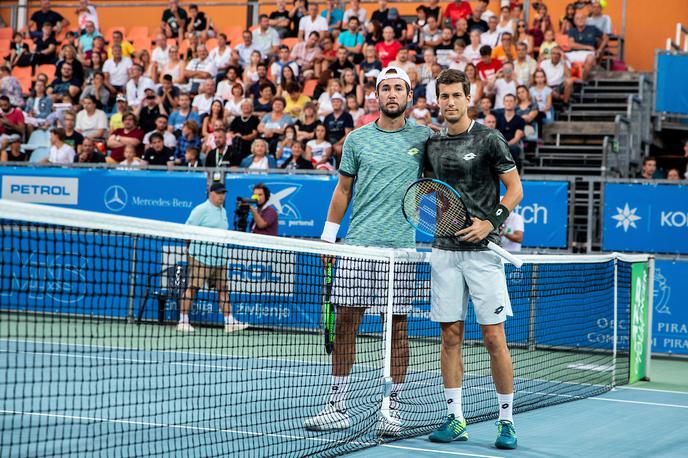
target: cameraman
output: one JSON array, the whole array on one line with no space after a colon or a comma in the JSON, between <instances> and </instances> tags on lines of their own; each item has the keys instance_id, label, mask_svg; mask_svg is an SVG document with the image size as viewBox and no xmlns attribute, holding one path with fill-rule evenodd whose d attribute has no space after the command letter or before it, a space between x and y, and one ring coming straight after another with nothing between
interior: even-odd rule
<instances>
[{"instance_id":1,"label":"cameraman","mask_svg":"<svg viewBox=\"0 0 688 458\"><path fill-rule=\"evenodd\" d=\"M251 226L251 233L278 236L278 214L272 206L266 205L270 197L270 191L262 182L253 186L253 193L254 197L258 202L256 206L251 205L250 209L253 218L253 222Z\"/></svg>"}]
</instances>

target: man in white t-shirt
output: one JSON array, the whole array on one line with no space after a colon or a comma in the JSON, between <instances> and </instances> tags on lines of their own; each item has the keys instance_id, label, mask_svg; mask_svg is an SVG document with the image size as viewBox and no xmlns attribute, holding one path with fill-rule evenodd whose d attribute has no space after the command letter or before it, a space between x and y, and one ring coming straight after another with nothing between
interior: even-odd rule
<instances>
[{"instance_id":1,"label":"man in white t-shirt","mask_svg":"<svg viewBox=\"0 0 688 458\"><path fill-rule=\"evenodd\" d=\"M129 71L129 80L126 84L126 94L128 105L134 109L140 105L144 98L146 89L155 89L155 83L149 78L143 75L143 68L138 64L134 64Z\"/></svg>"},{"instance_id":2,"label":"man in white t-shirt","mask_svg":"<svg viewBox=\"0 0 688 458\"><path fill-rule=\"evenodd\" d=\"M209 56L213 61L218 73L225 73L230 65L232 57L232 50L227 44L227 37L225 33L219 33L217 36L217 47L212 50L209 54Z\"/></svg>"},{"instance_id":3,"label":"man in white t-shirt","mask_svg":"<svg viewBox=\"0 0 688 458\"><path fill-rule=\"evenodd\" d=\"M500 227L501 244L502 248L512 253L521 251L521 246L524 235L524 220L522 216L514 211L510 213L508 217Z\"/></svg>"},{"instance_id":4,"label":"man in white t-shirt","mask_svg":"<svg viewBox=\"0 0 688 458\"><path fill-rule=\"evenodd\" d=\"M586 25L596 26L602 33L609 35L613 32L611 19L609 15L602 15L602 7L599 0L593 0L591 6L591 14L586 20Z\"/></svg>"},{"instance_id":5,"label":"man in white t-shirt","mask_svg":"<svg viewBox=\"0 0 688 458\"><path fill-rule=\"evenodd\" d=\"M553 91L553 97L558 99L567 104L573 91L573 86L574 82L571 76L571 71L568 62L564 62L564 55L563 51L558 45L551 49L551 58L543 60L540 64L540 68L544 71L547 78L547 84Z\"/></svg>"},{"instance_id":6,"label":"man in white t-shirt","mask_svg":"<svg viewBox=\"0 0 688 458\"><path fill-rule=\"evenodd\" d=\"M103 72L105 76L105 86L112 92L118 93L123 92L129 78L128 73L129 69L133 64L132 60L128 57L123 57L122 52L121 45L113 44L112 47L112 58L106 60L103 65Z\"/></svg>"},{"instance_id":7,"label":"man in white t-shirt","mask_svg":"<svg viewBox=\"0 0 688 458\"><path fill-rule=\"evenodd\" d=\"M201 116L210 112L210 108L215 97L215 84L214 79L208 78L201 85L199 93L194 97L191 108Z\"/></svg>"},{"instance_id":8,"label":"man in white t-shirt","mask_svg":"<svg viewBox=\"0 0 688 458\"><path fill-rule=\"evenodd\" d=\"M95 96L88 95L81 100L84 109L78 112L76 118L76 123L75 127L77 132L88 138L95 139L101 139L106 137L108 122L107 117L104 111L97 109Z\"/></svg>"},{"instance_id":9,"label":"man in white t-shirt","mask_svg":"<svg viewBox=\"0 0 688 458\"><path fill-rule=\"evenodd\" d=\"M493 48L499 45L501 34L497 29L499 21L496 16L491 16L488 20L488 31L481 34L480 40L482 45L488 45Z\"/></svg>"},{"instance_id":10,"label":"man in white t-shirt","mask_svg":"<svg viewBox=\"0 0 688 458\"><path fill-rule=\"evenodd\" d=\"M209 78L215 78L217 71L214 61L210 57L207 49L204 44L197 47L197 58L190 60L184 71L184 75L188 80L191 85L190 92L194 93L198 92L199 88L203 81Z\"/></svg>"},{"instance_id":11,"label":"man in white t-shirt","mask_svg":"<svg viewBox=\"0 0 688 458\"><path fill-rule=\"evenodd\" d=\"M308 8L308 15L301 18L299 24L298 37L299 41L304 41L304 37L308 37L313 30L319 32L322 38L324 32L328 31L328 25L326 19L318 14L318 4L315 2L310 2Z\"/></svg>"},{"instance_id":12,"label":"man in white t-shirt","mask_svg":"<svg viewBox=\"0 0 688 458\"><path fill-rule=\"evenodd\" d=\"M235 47L233 57L233 61L238 62L241 67L245 68L249 65L250 61L250 56L254 50L257 50L253 44L253 34L247 30L242 33L242 38L243 42L239 44ZM263 58L268 57L261 54Z\"/></svg>"},{"instance_id":13,"label":"man in white t-shirt","mask_svg":"<svg viewBox=\"0 0 688 458\"><path fill-rule=\"evenodd\" d=\"M265 14L261 14L259 17L259 27L253 30L253 44L256 49L260 51L262 55L270 57L275 54L280 43L279 33L273 28L269 26L269 17Z\"/></svg>"},{"instance_id":14,"label":"man in white t-shirt","mask_svg":"<svg viewBox=\"0 0 688 458\"><path fill-rule=\"evenodd\" d=\"M59 164L69 164L73 163L76 152L72 147L64 142L66 136L64 128L53 128L50 132L50 136L51 146L48 158L44 159L42 163Z\"/></svg>"},{"instance_id":15,"label":"man in white t-shirt","mask_svg":"<svg viewBox=\"0 0 688 458\"><path fill-rule=\"evenodd\" d=\"M167 39L163 33L157 33L155 40L156 46L153 50L151 56L151 61L157 64L159 70L165 67L169 61L169 48L167 44Z\"/></svg>"},{"instance_id":16,"label":"man in white t-shirt","mask_svg":"<svg viewBox=\"0 0 688 458\"><path fill-rule=\"evenodd\" d=\"M514 78L513 65L511 62L506 62L500 70L496 74L496 78L488 83L488 91L495 94L495 103L494 108L495 110L504 108L503 99L505 95L510 94L516 95L517 82Z\"/></svg>"}]
</instances>

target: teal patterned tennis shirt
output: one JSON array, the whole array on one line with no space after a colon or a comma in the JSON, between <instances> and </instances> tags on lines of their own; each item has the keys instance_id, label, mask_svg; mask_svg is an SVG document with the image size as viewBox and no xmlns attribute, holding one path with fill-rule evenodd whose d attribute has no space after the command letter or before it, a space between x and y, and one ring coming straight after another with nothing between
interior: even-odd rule
<instances>
[{"instance_id":1,"label":"teal patterned tennis shirt","mask_svg":"<svg viewBox=\"0 0 688 458\"><path fill-rule=\"evenodd\" d=\"M383 130L374 122L351 132L344 142L339 173L345 176L355 178L353 194L353 204L350 223L345 242L351 245L398 248L415 248L415 230L404 218L402 210L402 199L407 188L421 176L424 159L425 144L432 133L431 129L417 124L413 121L407 120L402 128L394 131Z\"/></svg>"}]
</instances>

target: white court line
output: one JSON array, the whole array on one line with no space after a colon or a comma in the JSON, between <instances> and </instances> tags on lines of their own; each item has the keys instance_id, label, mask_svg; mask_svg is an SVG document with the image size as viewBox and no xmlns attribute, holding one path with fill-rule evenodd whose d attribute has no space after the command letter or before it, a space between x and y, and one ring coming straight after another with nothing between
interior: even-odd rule
<instances>
[{"instance_id":1,"label":"white court line","mask_svg":"<svg viewBox=\"0 0 688 458\"><path fill-rule=\"evenodd\" d=\"M688 392L686 392L671 390L657 389L638 387L633 387L621 386L615 388L623 390L641 391L644 391L664 393L684 395L688 395Z\"/></svg>"},{"instance_id":2,"label":"white court line","mask_svg":"<svg viewBox=\"0 0 688 458\"><path fill-rule=\"evenodd\" d=\"M485 455L462 452L450 451L430 449L402 446L390 444L381 444L377 447L385 447L389 448L407 450L425 452L429 452L435 454L442 454L459 456L463 456L483 458L505 458L501 457L492 455Z\"/></svg>"},{"instance_id":3,"label":"white court line","mask_svg":"<svg viewBox=\"0 0 688 458\"><path fill-rule=\"evenodd\" d=\"M592 397L590 398L585 398L594 401L603 401L610 402L625 403L645 405L655 406L662 407L677 408L688 409L688 405L681 405L661 403L657 403L645 401L639 401L616 399L600 397Z\"/></svg>"},{"instance_id":4,"label":"white court line","mask_svg":"<svg viewBox=\"0 0 688 458\"><path fill-rule=\"evenodd\" d=\"M87 422L100 422L152 427L188 430L208 432L214 432L252 436L261 436L282 438L289 439L333 443L347 443L359 446L369 446L376 445L378 442L350 442L343 440L328 439L324 438L293 435L272 433L263 433L248 431L195 426L171 424L165 423L149 422L133 420L112 419L99 417L89 417L52 413L30 412L7 410L0 410L0 414L22 415L40 417L54 418Z\"/></svg>"}]
</instances>

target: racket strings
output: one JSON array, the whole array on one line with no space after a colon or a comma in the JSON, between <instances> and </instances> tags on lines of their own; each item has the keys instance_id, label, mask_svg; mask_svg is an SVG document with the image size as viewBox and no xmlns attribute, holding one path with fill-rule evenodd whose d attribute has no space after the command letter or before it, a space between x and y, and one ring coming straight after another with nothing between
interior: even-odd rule
<instances>
[{"instance_id":1,"label":"racket strings","mask_svg":"<svg viewBox=\"0 0 688 458\"><path fill-rule=\"evenodd\" d=\"M411 220L412 224L422 231L439 236L451 236L457 231L465 227L467 216L465 205L452 190L448 189L442 184L429 180L415 183L406 194L404 201L404 212Z\"/></svg>"}]
</instances>

